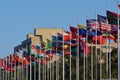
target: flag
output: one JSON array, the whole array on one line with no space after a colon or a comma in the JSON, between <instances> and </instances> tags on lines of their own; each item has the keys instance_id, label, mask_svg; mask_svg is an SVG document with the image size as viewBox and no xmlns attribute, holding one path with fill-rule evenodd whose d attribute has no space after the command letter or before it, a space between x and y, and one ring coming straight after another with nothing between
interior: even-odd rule
<instances>
[{"instance_id":1,"label":"flag","mask_svg":"<svg viewBox=\"0 0 120 80\"><path fill-rule=\"evenodd\" d=\"M70 32L68 31L64 31L63 35L64 37L64 41L70 41Z\"/></svg>"},{"instance_id":2,"label":"flag","mask_svg":"<svg viewBox=\"0 0 120 80\"><path fill-rule=\"evenodd\" d=\"M77 39L78 37L78 28L77 28L70 26L71 33L72 37L72 39Z\"/></svg>"},{"instance_id":3,"label":"flag","mask_svg":"<svg viewBox=\"0 0 120 80\"><path fill-rule=\"evenodd\" d=\"M79 35L85 36L86 34L86 30L84 29L79 29Z\"/></svg>"},{"instance_id":4,"label":"flag","mask_svg":"<svg viewBox=\"0 0 120 80\"><path fill-rule=\"evenodd\" d=\"M80 39L80 44L79 42L80 47L79 49L81 54L82 53L86 55L86 56L90 54L90 49L84 41Z\"/></svg>"},{"instance_id":5,"label":"flag","mask_svg":"<svg viewBox=\"0 0 120 80\"><path fill-rule=\"evenodd\" d=\"M0 59L0 67L3 67L3 59Z\"/></svg>"},{"instance_id":6,"label":"flag","mask_svg":"<svg viewBox=\"0 0 120 80\"><path fill-rule=\"evenodd\" d=\"M41 53L40 45L36 45L35 47L36 51L38 54Z\"/></svg>"},{"instance_id":7,"label":"flag","mask_svg":"<svg viewBox=\"0 0 120 80\"><path fill-rule=\"evenodd\" d=\"M114 24L117 25L117 18L119 18L120 18L120 14L118 14L114 12L107 10L106 12L108 20L109 25L110 24ZM119 19L119 20L120 20L120 19Z\"/></svg>"},{"instance_id":8,"label":"flag","mask_svg":"<svg viewBox=\"0 0 120 80\"><path fill-rule=\"evenodd\" d=\"M36 54L36 49L35 45L31 45L30 53L32 54ZM27 53L27 52L26 51L26 53Z\"/></svg>"},{"instance_id":9,"label":"flag","mask_svg":"<svg viewBox=\"0 0 120 80\"><path fill-rule=\"evenodd\" d=\"M81 24L76 25L78 26L78 28L86 30L86 26L85 26Z\"/></svg>"},{"instance_id":10,"label":"flag","mask_svg":"<svg viewBox=\"0 0 120 80\"><path fill-rule=\"evenodd\" d=\"M47 40L47 49L49 50L51 47L51 42L48 38Z\"/></svg>"},{"instance_id":11,"label":"flag","mask_svg":"<svg viewBox=\"0 0 120 80\"><path fill-rule=\"evenodd\" d=\"M99 15L98 13L97 16L98 22L103 23L107 23L107 17Z\"/></svg>"},{"instance_id":12,"label":"flag","mask_svg":"<svg viewBox=\"0 0 120 80\"><path fill-rule=\"evenodd\" d=\"M107 34L102 34L103 39L104 38L108 37L109 40L114 40L116 38L111 34L105 35Z\"/></svg>"},{"instance_id":13,"label":"flag","mask_svg":"<svg viewBox=\"0 0 120 80\"><path fill-rule=\"evenodd\" d=\"M87 25L87 29L91 29L96 30L94 29L99 28L99 24L98 24L97 20L93 19L87 19L86 21Z\"/></svg>"},{"instance_id":14,"label":"flag","mask_svg":"<svg viewBox=\"0 0 120 80\"><path fill-rule=\"evenodd\" d=\"M107 23L108 19L107 21L107 17L99 15L97 15L98 23L99 21L99 26L102 31L106 31L106 26L109 32L110 30L111 32L111 25Z\"/></svg>"}]
</instances>

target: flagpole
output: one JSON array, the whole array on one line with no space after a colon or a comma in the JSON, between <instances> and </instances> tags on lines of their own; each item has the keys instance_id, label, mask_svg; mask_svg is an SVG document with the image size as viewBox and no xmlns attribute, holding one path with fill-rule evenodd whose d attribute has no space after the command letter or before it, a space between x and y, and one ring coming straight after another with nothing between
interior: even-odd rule
<instances>
[{"instance_id":1,"label":"flagpole","mask_svg":"<svg viewBox=\"0 0 120 80\"><path fill-rule=\"evenodd\" d=\"M102 61L101 63L102 57L102 49L101 51L102 45L102 36L100 36L100 80L102 79Z\"/></svg>"},{"instance_id":2,"label":"flagpole","mask_svg":"<svg viewBox=\"0 0 120 80\"><path fill-rule=\"evenodd\" d=\"M26 65L26 80L28 80L28 65Z\"/></svg>"},{"instance_id":3,"label":"flagpole","mask_svg":"<svg viewBox=\"0 0 120 80\"><path fill-rule=\"evenodd\" d=\"M32 58L31 55L31 51L30 53L30 80L32 80L32 65L31 58ZM33 44L30 44L29 48L30 46L30 50L32 45ZM28 46L27 45L27 47L28 47Z\"/></svg>"},{"instance_id":4,"label":"flagpole","mask_svg":"<svg viewBox=\"0 0 120 80\"><path fill-rule=\"evenodd\" d=\"M96 28L95 32L96 31L95 44L96 48L95 48L96 60L96 80L98 79L98 73L97 66L98 68L97 64L98 60L97 54L98 56L97 51L97 24L99 23L96 22L95 30ZM96 21L97 19L97 12L96 14Z\"/></svg>"},{"instance_id":5,"label":"flagpole","mask_svg":"<svg viewBox=\"0 0 120 80\"><path fill-rule=\"evenodd\" d=\"M70 30L70 76L69 75L70 79L71 80L72 73L71 72L72 71L71 68L71 56L72 58L71 53L71 38L72 40L71 36L72 38L71 34L72 34Z\"/></svg>"},{"instance_id":6,"label":"flagpole","mask_svg":"<svg viewBox=\"0 0 120 80\"><path fill-rule=\"evenodd\" d=\"M36 80L36 52L34 52L34 80ZM35 46L36 46L36 45L35 44Z\"/></svg>"},{"instance_id":7,"label":"flagpole","mask_svg":"<svg viewBox=\"0 0 120 80\"><path fill-rule=\"evenodd\" d=\"M51 80L54 80L54 60L52 64L52 68L53 72L52 70L52 75L53 79ZM52 53L52 55L53 55L53 54ZM55 55L54 54L54 56L55 56Z\"/></svg>"},{"instance_id":8,"label":"flagpole","mask_svg":"<svg viewBox=\"0 0 120 80\"><path fill-rule=\"evenodd\" d=\"M107 24L106 29L106 79L110 78L108 76L108 20L106 20Z\"/></svg>"},{"instance_id":9,"label":"flagpole","mask_svg":"<svg viewBox=\"0 0 120 80\"><path fill-rule=\"evenodd\" d=\"M4 80L4 73L3 75L4 69L4 57L3 60L3 68L2 73L3 77L2 75L2 80Z\"/></svg>"},{"instance_id":10,"label":"flagpole","mask_svg":"<svg viewBox=\"0 0 120 80\"><path fill-rule=\"evenodd\" d=\"M52 79L51 75L52 77L51 72L52 74L51 70L52 72L51 67L52 62L51 59L51 48L50 49L50 80L52 80ZM51 37L51 32L50 35ZM51 46L51 44L49 45Z\"/></svg>"},{"instance_id":11,"label":"flagpole","mask_svg":"<svg viewBox=\"0 0 120 80\"><path fill-rule=\"evenodd\" d=\"M10 63L11 61L10 62L11 54L9 57L9 64L12 65L12 63ZM6 80L7 80L7 75L8 77L7 72L7 70L6 73Z\"/></svg>"},{"instance_id":12,"label":"flagpole","mask_svg":"<svg viewBox=\"0 0 120 80\"><path fill-rule=\"evenodd\" d=\"M85 47L86 49L85 48L86 53L83 55L87 56L85 57L86 59L86 80L88 80L88 61L87 50L87 46ZM88 42L88 30L86 30L86 46Z\"/></svg>"},{"instance_id":13,"label":"flagpole","mask_svg":"<svg viewBox=\"0 0 120 80\"><path fill-rule=\"evenodd\" d=\"M2 79L1 76L2 75L1 68L0 69L0 80ZM1 64L2 64L2 63L1 62Z\"/></svg>"},{"instance_id":14,"label":"flagpole","mask_svg":"<svg viewBox=\"0 0 120 80\"><path fill-rule=\"evenodd\" d=\"M57 55L57 45L58 37L56 37L56 57L55 58L56 62L56 80L58 80L58 73L57 75L58 71L58 65L57 64L59 60L57 60L57 57L56 59ZM57 32L56 30L56 34L57 36Z\"/></svg>"},{"instance_id":15,"label":"flagpole","mask_svg":"<svg viewBox=\"0 0 120 80\"><path fill-rule=\"evenodd\" d=\"M44 66L44 61L41 62L43 62L42 65L42 70L43 68L42 73L42 80L45 80L44 71L45 67ZM44 58L45 60L45 55ZM45 38L44 37L44 39L45 39ZM45 54L45 53L44 52L44 54Z\"/></svg>"},{"instance_id":16,"label":"flagpole","mask_svg":"<svg viewBox=\"0 0 120 80\"><path fill-rule=\"evenodd\" d=\"M3 80L4 80L4 73L5 69L3 67ZM4 67L4 64L3 65Z\"/></svg>"},{"instance_id":17,"label":"flagpole","mask_svg":"<svg viewBox=\"0 0 120 80\"><path fill-rule=\"evenodd\" d=\"M79 80L79 28L76 29L78 29L77 40L78 44L77 42L77 50L76 63L76 76L77 78L75 79ZM78 20L77 23L78 25Z\"/></svg>"},{"instance_id":18,"label":"flagpole","mask_svg":"<svg viewBox=\"0 0 120 80\"><path fill-rule=\"evenodd\" d=\"M16 63L15 63L14 71L15 71L14 73L14 78L16 80L17 77L16 77L16 73L18 73L16 72ZM10 57L11 58L11 63L12 63L12 53ZM15 53L14 53L15 54ZM15 60L16 60L16 59ZM16 61L15 61L16 62Z\"/></svg>"},{"instance_id":19,"label":"flagpole","mask_svg":"<svg viewBox=\"0 0 120 80\"><path fill-rule=\"evenodd\" d=\"M6 60L6 65L7 69L5 71L4 75L5 79L3 80L6 80L6 73L9 66L8 65L8 58L7 60L8 56L7 55ZM11 66L10 67L11 69ZM12 78L11 77L11 79L12 79Z\"/></svg>"},{"instance_id":20,"label":"flagpole","mask_svg":"<svg viewBox=\"0 0 120 80\"><path fill-rule=\"evenodd\" d=\"M41 65L39 61L39 66L38 67L39 71L38 75L39 74L38 76L40 77L38 77L39 79L40 80L41 80ZM41 46L40 44L40 48L43 48ZM40 57L39 60L40 62ZM41 54L41 53L40 52L40 54ZM40 56L40 55L39 54L39 56Z\"/></svg>"},{"instance_id":21,"label":"flagpole","mask_svg":"<svg viewBox=\"0 0 120 80\"><path fill-rule=\"evenodd\" d=\"M83 79L86 80L86 76L85 78L86 74L86 68L85 61L86 63L85 54L83 51L83 66L84 72L83 70L84 75L83 73Z\"/></svg>"},{"instance_id":22,"label":"flagpole","mask_svg":"<svg viewBox=\"0 0 120 80\"><path fill-rule=\"evenodd\" d=\"M23 61L24 57L23 56L22 63L21 69L22 68L21 70L23 71L21 71L22 75L22 80L24 79L24 71L23 67L24 65Z\"/></svg>"},{"instance_id":23,"label":"flagpole","mask_svg":"<svg viewBox=\"0 0 120 80\"><path fill-rule=\"evenodd\" d=\"M20 76L19 71L19 57L18 59L18 65L16 69L17 69L17 76L18 80L20 80L19 74ZM13 55L14 59L16 56L17 55Z\"/></svg>"},{"instance_id":24,"label":"flagpole","mask_svg":"<svg viewBox=\"0 0 120 80\"><path fill-rule=\"evenodd\" d=\"M65 60L64 53L64 36L63 39L63 49L62 47L63 51L63 66L62 64L63 70L63 79L61 80L65 80L65 65L64 61L65 63L64 58ZM62 36L63 34L63 27L62 29Z\"/></svg>"},{"instance_id":25,"label":"flagpole","mask_svg":"<svg viewBox=\"0 0 120 80\"><path fill-rule=\"evenodd\" d=\"M6 76L7 71L6 69L5 74L5 80L6 80L7 74ZM9 67L8 64L9 64L8 61L6 61L7 65L6 63L7 67ZM7 58L6 60L8 60L8 55Z\"/></svg>"},{"instance_id":26,"label":"flagpole","mask_svg":"<svg viewBox=\"0 0 120 80\"><path fill-rule=\"evenodd\" d=\"M119 12L118 1L117 3L117 11L118 15L117 16L117 20L118 32L118 79L120 79L120 59L119 48L120 48L119 43L120 42L119 39L119 32L120 34L119 29L119 19L120 15L119 17Z\"/></svg>"},{"instance_id":27,"label":"flagpole","mask_svg":"<svg viewBox=\"0 0 120 80\"><path fill-rule=\"evenodd\" d=\"M91 44L91 80L93 80L93 41Z\"/></svg>"},{"instance_id":28,"label":"flagpole","mask_svg":"<svg viewBox=\"0 0 120 80\"><path fill-rule=\"evenodd\" d=\"M111 52L110 49L111 51L111 46L110 41L109 39L109 79L111 80ZM110 31L109 33L109 38L110 36Z\"/></svg>"},{"instance_id":29,"label":"flagpole","mask_svg":"<svg viewBox=\"0 0 120 80\"><path fill-rule=\"evenodd\" d=\"M44 72L45 76L44 74L45 78L45 80L46 80L46 66L47 64L46 63L47 59L46 61L47 56L46 56L46 52L45 53L46 58L45 56L45 60L44 67L45 68ZM46 49L45 47L45 52L46 50ZM45 39L46 39L46 38L45 37Z\"/></svg>"},{"instance_id":30,"label":"flagpole","mask_svg":"<svg viewBox=\"0 0 120 80\"><path fill-rule=\"evenodd\" d=\"M0 80L1 80L1 67L0 69ZM1 58L0 57L0 59L1 59ZM2 63L1 62L1 64L2 64Z\"/></svg>"}]
</instances>

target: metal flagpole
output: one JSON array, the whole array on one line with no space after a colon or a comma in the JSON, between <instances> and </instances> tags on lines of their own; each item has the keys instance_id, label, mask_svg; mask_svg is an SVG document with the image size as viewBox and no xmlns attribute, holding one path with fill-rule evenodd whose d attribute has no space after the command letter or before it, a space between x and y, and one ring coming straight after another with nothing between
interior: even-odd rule
<instances>
[{"instance_id":1,"label":"metal flagpole","mask_svg":"<svg viewBox=\"0 0 120 80\"><path fill-rule=\"evenodd\" d=\"M86 53L84 54L86 57L85 56L86 60L86 80L88 80L88 61L87 50L87 46L86 47ZM86 29L86 46L88 41L88 34Z\"/></svg>"},{"instance_id":2,"label":"metal flagpole","mask_svg":"<svg viewBox=\"0 0 120 80\"><path fill-rule=\"evenodd\" d=\"M93 41L91 44L91 80L93 80Z\"/></svg>"},{"instance_id":3,"label":"metal flagpole","mask_svg":"<svg viewBox=\"0 0 120 80\"><path fill-rule=\"evenodd\" d=\"M24 72L23 65L24 67L23 61L24 57L22 60L21 72L22 76L21 77L22 80L24 79Z\"/></svg>"},{"instance_id":4,"label":"metal flagpole","mask_svg":"<svg viewBox=\"0 0 120 80\"><path fill-rule=\"evenodd\" d=\"M51 54L52 56L51 51L51 47L50 50L50 80L52 80L52 75L51 75L52 73L51 70L52 72L51 67L52 62L51 59ZM51 37L51 32L50 35ZM50 46L51 46L51 45L50 44Z\"/></svg>"},{"instance_id":5,"label":"metal flagpole","mask_svg":"<svg viewBox=\"0 0 120 80\"><path fill-rule=\"evenodd\" d=\"M39 73L39 80L41 80L41 65L39 61L39 67L38 65ZM40 44L40 50L42 48ZM40 56L41 58L41 55L39 55ZM40 57L39 59L40 62ZM41 54L41 53L40 52L40 54Z\"/></svg>"},{"instance_id":6,"label":"metal flagpole","mask_svg":"<svg viewBox=\"0 0 120 80\"><path fill-rule=\"evenodd\" d=\"M96 32L95 44L96 48L95 48L96 60L96 64L95 62L96 66L96 80L98 79L98 73L97 66L98 68L97 64L98 60L97 54L98 56L97 51L97 24L99 23L96 22L95 30ZM97 12L96 14L96 21L97 19Z\"/></svg>"},{"instance_id":7,"label":"metal flagpole","mask_svg":"<svg viewBox=\"0 0 120 80\"><path fill-rule=\"evenodd\" d=\"M44 63L42 63L42 80L44 80ZM44 58L45 58L45 57L44 56Z\"/></svg>"},{"instance_id":8,"label":"metal flagpole","mask_svg":"<svg viewBox=\"0 0 120 80\"><path fill-rule=\"evenodd\" d=\"M32 80L32 67L31 56L31 51L30 53L30 80ZM30 44L29 48L30 46L30 50L32 45L33 44ZM28 47L28 46L27 45L27 47Z\"/></svg>"},{"instance_id":9,"label":"metal flagpole","mask_svg":"<svg viewBox=\"0 0 120 80\"><path fill-rule=\"evenodd\" d=\"M28 65L26 65L26 80L28 80Z\"/></svg>"},{"instance_id":10,"label":"metal flagpole","mask_svg":"<svg viewBox=\"0 0 120 80\"><path fill-rule=\"evenodd\" d=\"M16 69L16 64L15 62L14 73L14 80L16 80L16 72L17 74ZM10 56L11 58L12 59L12 55ZM12 60L11 61L12 64ZM15 54L15 53L14 52L14 54Z\"/></svg>"},{"instance_id":11,"label":"metal flagpole","mask_svg":"<svg viewBox=\"0 0 120 80\"><path fill-rule=\"evenodd\" d=\"M111 51L111 46L110 41L109 39L109 80L111 80L111 52L110 49ZM109 33L109 38L110 36L110 31Z\"/></svg>"},{"instance_id":12,"label":"metal flagpole","mask_svg":"<svg viewBox=\"0 0 120 80\"><path fill-rule=\"evenodd\" d=\"M1 74L2 76L2 70L1 69L3 68L0 68L0 80L2 80Z\"/></svg>"},{"instance_id":13,"label":"metal flagpole","mask_svg":"<svg viewBox=\"0 0 120 80\"><path fill-rule=\"evenodd\" d=\"M52 80L54 80L54 61L52 64L52 71L53 69L52 74ZM55 55L54 54L54 56L55 56Z\"/></svg>"},{"instance_id":14,"label":"metal flagpole","mask_svg":"<svg viewBox=\"0 0 120 80\"><path fill-rule=\"evenodd\" d=\"M36 55L37 55L35 50L34 55L34 80L36 80ZM36 48L36 45L35 46Z\"/></svg>"},{"instance_id":15,"label":"metal flagpole","mask_svg":"<svg viewBox=\"0 0 120 80\"><path fill-rule=\"evenodd\" d=\"M1 74L2 76L1 71L1 67L0 70L0 80L1 80Z\"/></svg>"},{"instance_id":16,"label":"metal flagpole","mask_svg":"<svg viewBox=\"0 0 120 80\"><path fill-rule=\"evenodd\" d=\"M106 29L106 79L108 79L108 21L106 19L107 24Z\"/></svg>"},{"instance_id":17,"label":"metal flagpole","mask_svg":"<svg viewBox=\"0 0 120 80\"><path fill-rule=\"evenodd\" d=\"M54 61L52 64L52 71L53 69L52 74L52 80L54 80Z\"/></svg>"},{"instance_id":18,"label":"metal flagpole","mask_svg":"<svg viewBox=\"0 0 120 80\"><path fill-rule=\"evenodd\" d=\"M119 31L119 19L120 15L119 17L119 12L118 1L117 3L117 11L118 15L117 16L117 20L118 32L118 80L120 79L120 59L119 48L120 48L119 43L120 42L119 39L119 34L120 36Z\"/></svg>"},{"instance_id":19,"label":"metal flagpole","mask_svg":"<svg viewBox=\"0 0 120 80\"><path fill-rule=\"evenodd\" d=\"M83 66L84 69L83 74L84 72L83 77L83 79L86 80L85 73L86 75L86 69L85 71L86 67L85 68L86 64L85 66L86 59L85 58L85 53L83 53L83 64L84 68Z\"/></svg>"},{"instance_id":20,"label":"metal flagpole","mask_svg":"<svg viewBox=\"0 0 120 80\"><path fill-rule=\"evenodd\" d=\"M65 63L64 58L65 60L64 53L64 36L63 39L63 49L62 47L63 51L63 66L62 64L63 70L63 79L61 80L65 80L65 65L64 61ZM62 29L62 36L63 34L63 27Z\"/></svg>"},{"instance_id":21,"label":"metal flagpole","mask_svg":"<svg viewBox=\"0 0 120 80\"><path fill-rule=\"evenodd\" d=\"M44 72L45 76L44 74L45 78L45 80L46 80L46 64L47 66L46 62L47 60L46 59L47 55L45 58L44 69L45 69ZM44 50L46 51L46 49ZM45 53L46 56L46 52Z\"/></svg>"},{"instance_id":22,"label":"metal flagpole","mask_svg":"<svg viewBox=\"0 0 120 80\"><path fill-rule=\"evenodd\" d=\"M47 64L48 66L47 79L49 80L50 79L51 80L51 43L50 45L49 43L50 47L50 48L47 49L50 50L50 56L49 54L50 61L49 59L49 64ZM51 32L50 35L51 37ZM51 38L50 37L50 39L51 39Z\"/></svg>"},{"instance_id":23,"label":"metal flagpole","mask_svg":"<svg viewBox=\"0 0 120 80\"><path fill-rule=\"evenodd\" d=\"M79 80L79 28L78 30L77 33L78 31L77 38L77 50L76 63L76 79Z\"/></svg>"},{"instance_id":24,"label":"metal flagpole","mask_svg":"<svg viewBox=\"0 0 120 80\"><path fill-rule=\"evenodd\" d=\"M4 71L5 71L3 66L3 80L4 80ZM4 63L5 63L4 61L3 65L4 67Z\"/></svg>"},{"instance_id":25,"label":"metal flagpole","mask_svg":"<svg viewBox=\"0 0 120 80\"><path fill-rule=\"evenodd\" d=\"M58 80L59 80L59 59L58 61Z\"/></svg>"},{"instance_id":26,"label":"metal flagpole","mask_svg":"<svg viewBox=\"0 0 120 80\"><path fill-rule=\"evenodd\" d=\"M17 69L17 76L18 80L20 80L20 77L19 74L20 76L19 71L19 65L20 67L19 62L19 57L18 60L18 65L16 69ZM16 57L16 55L13 56Z\"/></svg>"},{"instance_id":27,"label":"metal flagpole","mask_svg":"<svg viewBox=\"0 0 120 80\"><path fill-rule=\"evenodd\" d=\"M100 80L102 79L102 49L101 51L102 43L102 36L100 36Z\"/></svg>"},{"instance_id":28,"label":"metal flagpole","mask_svg":"<svg viewBox=\"0 0 120 80\"><path fill-rule=\"evenodd\" d=\"M71 56L72 58L71 53L71 36L72 38L71 34L71 30L70 33L70 77L69 75L70 79L71 80L72 73L71 70L72 72L71 67Z\"/></svg>"},{"instance_id":29,"label":"metal flagpole","mask_svg":"<svg viewBox=\"0 0 120 80\"><path fill-rule=\"evenodd\" d=\"M10 64L9 63L9 62L8 63L9 60L8 59L10 57L8 56L7 55L7 59L5 59L8 60L8 61L7 61L6 62L6 65ZM7 69L5 72L5 80L6 80L7 77L6 72L7 74Z\"/></svg>"},{"instance_id":30,"label":"metal flagpole","mask_svg":"<svg viewBox=\"0 0 120 80\"><path fill-rule=\"evenodd\" d=\"M39 71L38 75L39 73L39 79L37 80L41 80L41 63L39 62L39 66L38 67ZM39 60L40 62L41 58L42 54L41 56L42 53L39 54L40 58L39 56ZM42 49L41 43L40 45L40 49Z\"/></svg>"},{"instance_id":31,"label":"metal flagpole","mask_svg":"<svg viewBox=\"0 0 120 80\"><path fill-rule=\"evenodd\" d=\"M56 36L56 54L55 58L56 62L56 80L58 80L58 74L57 76L58 70L58 65L57 64L59 60L57 62L57 57L56 59L57 55L57 44L58 38ZM57 31L55 32L57 33ZM56 35L57 35L58 34L56 34Z\"/></svg>"}]
</instances>

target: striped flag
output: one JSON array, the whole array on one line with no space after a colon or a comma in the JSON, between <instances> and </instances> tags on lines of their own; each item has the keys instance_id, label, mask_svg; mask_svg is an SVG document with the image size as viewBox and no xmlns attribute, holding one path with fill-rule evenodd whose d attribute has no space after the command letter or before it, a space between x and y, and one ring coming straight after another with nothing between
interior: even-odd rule
<instances>
[{"instance_id":1,"label":"striped flag","mask_svg":"<svg viewBox=\"0 0 120 80\"><path fill-rule=\"evenodd\" d=\"M93 19L88 19L86 20L87 24L87 28L90 29L91 29L95 30L97 26L97 30L99 28L99 24L98 24L97 20Z\"/></svg>"},{"instance_id":2,"label":"striped flag","mask_svg":"<svg viewBox=\"0 0 120 80\"><path fill-rule=\"evenodd\" d=\"M99 15L97 15L98 23L99 21L99 26L102 31L106 31L106 27L108 27L108 31L111 31L111 25L107 23L107 17Z\"/></svg>"}]
</instances>

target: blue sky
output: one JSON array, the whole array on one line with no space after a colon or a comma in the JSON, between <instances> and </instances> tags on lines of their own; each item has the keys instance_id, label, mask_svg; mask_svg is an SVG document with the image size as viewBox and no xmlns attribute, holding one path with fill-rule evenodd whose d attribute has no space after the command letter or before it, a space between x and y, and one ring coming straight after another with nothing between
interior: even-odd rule
<instances>
[{"instance_id":1,"label":"blue sky","mask_svg":"<svg viewBox=\"0 0 120 80\"><path fill-rule=\"evenodd\" d=\"M106 15L106 7L108 7L108 9L112 11L117 12L117 0L0 0L0 56L1 58L13 53L14 47L21 43L22 41L26 39L26 34L29 33L33 33L34 29L34 28L43 27L64 27L65 30L69 30L69 25L77 26L77 23L86 24L86 16L88 16L88 18L95 18L95 12L96 12L101 15Z\"/></svg>"}]
</instances>

